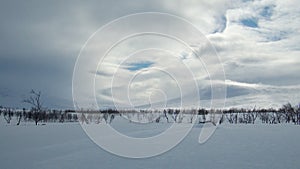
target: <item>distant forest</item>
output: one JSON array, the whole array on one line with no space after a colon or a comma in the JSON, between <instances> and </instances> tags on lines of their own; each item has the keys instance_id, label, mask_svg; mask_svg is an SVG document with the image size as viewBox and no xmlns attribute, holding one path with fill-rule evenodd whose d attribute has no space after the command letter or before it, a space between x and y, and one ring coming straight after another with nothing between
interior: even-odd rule
<instances>
[{"instance_id":1,"label":"distant forest","mask_svg":"<svg viewBox=\"0 0 300 169\"><path fill-rule=\"evenodd\" d=\"M196 120L196 123L203 123L210 122L215 125L224 123L225 122L232 124L254 124L259 121L262 123L270 124L289 123L293 123L300 126L300 104L296 106L293 106L289 103L282 105L282 107L278 109L271 108L267 109L255 109L257 108L249 109L242 108L218 109L206 109L202 108L196 109L175 109L169 108L157 110L116 110L112 109L98 110L59 110L47 109L43 107L41 99L42 93L31 90L29 98L23 100L23 102L31 105L31 109L16 109L0 106L0 117L2 116L5 124L11 124L14 120L16 125L20 125L22 123L33 122L37 125L40 124L44 125L47 123L77 122L89 124L94 123L98 124L101 123L112 123L116 116L122 116L126 118L130 121L143 122L151 122L158 123L162 122L173 123L192 123Z\"/></svg>"},{"instance_id":2,"label":"distant forest","mask_svg":"<svg viewBox=\"0 0 300 169\"><path fill-rule=\"evenodd\" d=\"M95 111L85 111L65 110L61 110L45 109L36 104L30 109L16 109L0 106L0 117L4 119L4 123L8 124L17 125L24 123L32 122L36 124L57 123L73 122L90 123L112 123L116 116L133 117L140 120L145 120L145 118L150 122L156 123L165 122L186 123L191 122L198 117L196 124L197 123L202 123L209 122L221 124L225 122L233 124L246 124L265 123L269 124L290 123L298 125L300 124L300 106L293 106L289 103L288 103L277 109L272 108L266 109L255 109L233 108L221 110L215 109L206 109L202 108L198 109L173 109L151 110L116 110L110 109ZM218 121L214 120L215 116L219 116Z\"/></svg>"}]
</instances>

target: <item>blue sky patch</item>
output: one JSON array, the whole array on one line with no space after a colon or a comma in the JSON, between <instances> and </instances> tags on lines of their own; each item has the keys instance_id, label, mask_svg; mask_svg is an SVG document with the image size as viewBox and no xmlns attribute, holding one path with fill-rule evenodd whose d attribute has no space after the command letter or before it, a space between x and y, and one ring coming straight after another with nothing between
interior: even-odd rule
<instances>
[{"instance_id":1,"label":"blue sky patch","mask_svg":"<svg viewBox=\"0 0 300 169\"><path fill-rule=\"evenodd\" d=\"M245 19L241 20L241 23L245 26L255 28L259 27L258 26L258 22L257 24L258 20L254 18L247 18L249 19Z\"/></svg>"},{"instance_id":2,"label":"blue sky patch","mask_svg":"<svg viewBox=\"0 0 300 169\"><path fill-rule=\"evenodd\" d=\"M267 6L265 7L264 7L262 11L261 10L260 15L266 18L270 18L272 16L273 12L273 7L271 6Z\"/></svg>"},{"instance_id":3,"label":"blue sky patch","mask_svg":"<svg viewBox=\"0 0 300 169\"><path fill-rule=\"evenodd\" d=\"M154 64L153 62L140 62L136 63L132 63L128 65L127 69L131 71L135 71L145 68L147 68Z\"/></svg>"}]
</instances>

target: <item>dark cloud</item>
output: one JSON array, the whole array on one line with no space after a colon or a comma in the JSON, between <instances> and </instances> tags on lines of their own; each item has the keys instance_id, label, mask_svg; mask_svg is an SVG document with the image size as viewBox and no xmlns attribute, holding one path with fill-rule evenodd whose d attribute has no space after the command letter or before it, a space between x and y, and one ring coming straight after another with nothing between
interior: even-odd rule
<instances>
[{"instance_id":1,"label":"dark cloud","mask_svg":"<svg viewBox=\"0 0 300 169\"><path fill-rule=\"evenodd\" d=\"M77 0L73 1L27 1L7 0L0 2L0 19L1 23L0 30L0 105L15 107L23 107L22 99L26 97L31 89L42 90L46 107L72 107L72 78L74 65L78 54L82 46L92 33L102 26L116 18L133 13L153 11L170 13L184 17L191 21L198 27L203 28L204 32L213 32L216 36L210 39L222 58L227 78L236 81L257 84L275 85L279 86L300 84L299 73L299 63L294 56L298 56L299 50L299 25L297 21L300 12L294 5L278 2L278 5L262 4L258 11L255 12L256 6L252 6L252 2L247 2L247 9L235 7L237 10L232 9L223 3L212 1L207 4L197 1L189 3L185 2L180 3L171 1L167 2L139 0L127 1L81 1ZM243 100L243 96L247 97L253 93L252 89L229 86L226 96ZM201 95L203 99L209 99L211 95L209 90L202 91ZM109 76L110 72L96 72L100 76ZM251 15L244 16L240 11L246 9ZM102 95L109 96L108 89ZM112 102L105 100L104 104L108 105ZM274 54L274 58L264 56ZM146 65L139 65L134 68L140 68ZM237 105L241 101L233 100ZM270 46L262 46L263 42Z\"/></svg>"},{"instance_id":2,"label":"dark cloud","mask_svg":"<svg viewBox=\"0 0 300 169\"><path fill-rule=\"evenodd\" d=\"M1 104L9 106L26 106L20 102L31 89L41 90L47 101L45 101L46 106L55 107L58 105L71 107L72 96L71 89L73 68L78 54L81 47L90 35L101 26L110 21L124 15L137 12L141 12L157 8L154 2L147 1L138 3L135 1L128 2L122 1L91 1L87 2L79 1L15 1L1 1L0 6L0 19L1 23L0 32L0 76L1 78L0 89Z\"/></svg>"}]
</instances>

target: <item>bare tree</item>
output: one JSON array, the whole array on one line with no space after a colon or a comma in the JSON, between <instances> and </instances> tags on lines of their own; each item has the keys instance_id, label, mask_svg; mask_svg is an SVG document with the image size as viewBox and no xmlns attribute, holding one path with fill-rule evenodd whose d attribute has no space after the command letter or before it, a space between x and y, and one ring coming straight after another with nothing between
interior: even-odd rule
<instances>
[{"instance_id":1,"label":"bare tree","mask_svg":"<svg viewBox=\"0 0 300 169\"><path fill-rule=\"evenodd\" d=\"M286 118L286 122L289 123L291 122L289 121L291 121L295 123L296 119L295 121L294 111L295 113L294 109L290 103L286 103L288 104L284 104L281 109L280 111L283 111L285 114Z\"/></svg>"},{"instance_id":2,"label":"bare tree","mask_svg":"<svg viewBox=\"0 0 300 169\"><path fill-rule=\"evenodd\" d=\"M171 116L175 123L176 121L177 123L177 118L180 112L181 111L177 109L177 110L170 109L168 110L169 114L172 114L172 116Z\"/></svg>"},{"instance_id":3,"label":"bare tree","mask_svg":"<svg viewBox=\"0 0 300 169\"><path fill-rule=\"evenodd\" d=\"M81 113L80 120L82 124L84 123L89 124L89 122L84 113Z\"/></svg>"},{"instance_id":4,"label":"bare tree","mask_svg":"<svg viewBox=\"0 0 300 169\"><path fill-rule=\"evenodd\" d=\"M169 119L167 115L167 111L165 110L163 110L164 117L166 118L167 122L168 123L169 123Z\"/></svg>"},{"instance_id":5,"label":"bare tree","mask_svg":"<svg viewBox=\"0 0 300 169\"><path fill-rule=\"evenodd\" d=\"M17 125L21 125L20 124L22 117L23 114L26 113L25 110L25 108L23 108L23 112L18 112L17 115Z\"/></svg>"},{"instance_id":6,"label":"bare tree","mask_svg":"<svg viewBox=\"0 0 300 169\"><path fill-rule=\"evenodd\" d=\"M115 115L114 114L111 114L109 123L112 123L113 119L114 121Z\"/></svg>"},{"instance_id":7,"label":"bare tree","mask_svg":"<svg viewBox=\"0 0 300 169\"><path fill-rule=\"evenodd\" d=\"M12 119L13 113L9 108L5 110L3 115L5 120L7 123L7 124L11 124L10 123Z\"/></svg>"},{"instance_id":8,"label":"bare tree","mask_svg":"<svg viewBox=\"0 0 300 169\"><path fill-rule=\"evenodd\" d=\"M300 105L299 103L298 108L297 106L295 113L296 111L296 115L297 119L296 122L299 126L300 124Z\"/></svg>"},{"instance_id":9,"label":"bare tree","mask_svg":"<svg viewBox=\"0 0 300 169\"><path fill-rule=\"evenodd\" d=\"M33 112L33 120L34 120L36 125L38 125L38 122L42 120L42 115L41 117L42 110L41 93L41 91L39 91L37 92L32 89L30 93L31 96L29 98L22 100L26 103L30 104L33 107L31 108Z\"/></svg>"}]
</instances>

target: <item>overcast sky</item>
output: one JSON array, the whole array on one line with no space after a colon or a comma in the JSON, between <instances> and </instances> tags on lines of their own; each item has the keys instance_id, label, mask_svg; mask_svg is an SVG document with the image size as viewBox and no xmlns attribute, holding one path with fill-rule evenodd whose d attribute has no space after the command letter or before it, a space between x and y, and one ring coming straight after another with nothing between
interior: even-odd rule
<instances>
[{"instance_id":1,"label":"overcast sky","mask_svg":"<svg viewBox=\"0 0 300 169\"><path fill-rule=\"evenodd\" d=\"M156 12L169 13L186 19L199 29L215 48L223 64L226 78L227 92L227 99L226 106L263 107L277 106L287 102L294 104L300 103L300 45L300 9L297 0L227 1L214 0L210 1L192 0L187 1L161 0L144 1L140 0L126 1L29 1L1 0L0 5L0 80L0 105L14 107L21 107L25 106L22 100L27 97L31 89L40 90L43 94L44 106L51 108L73 108L72 91L72 79L75 63L81 48L90 36L102 26L115 19L129 14L145 12ZM152 66L165 68L175 73L182 72L176 59L162 60L161 51L146 51L137 57L132 57L115 72L115 65L120 65L120 60L113 53L105 60L105 64L114 65L101 68L96 71L91 70L86 73L96 74L98 79L110 77L110 73L119 74L120 78L115 81L118 85L110 87L115 89L116 97L124 97L116 95L128 87L125 79ZM176 86L171 83L175 80L160 73L156 72L147 77L137 76L136 80L135 89L132 94L136 104L144 104L139 99L151 96L150 100L161 102L160 97L176 103L179 96L176 90ZM99 106L108 106L112 103L110 89L104 82L100 81L96 89ZM151 37L141 39L134 39L136 44L141 44L148 47L154 44L169 44L174 49L182 49L166 39L160 38L158 43L156 38ZM204 84L199 90L204 100L209 98L209 84L205 84L206 77L202 72L201 66L197 72L198 82ZM194 58L182 48L183 50L173 51L180 59L181 63L192 64ZM184 97L194 97L190 87L184 87ZM119 51L125 52L124 46L129 48L131 43L127 41ZM189 82L185 82L183 86L189 86ZM154 49L160 47L153 45ZM144 86L136 86L140 83ZM178 77L180 82L182 77ZM129 27L125 29L133 29Z\"/></svg>"}]
</instances>

